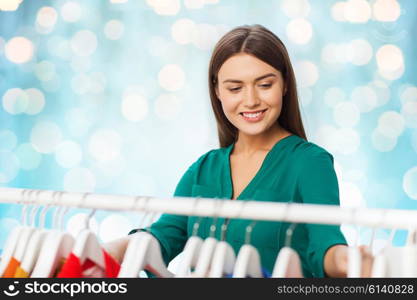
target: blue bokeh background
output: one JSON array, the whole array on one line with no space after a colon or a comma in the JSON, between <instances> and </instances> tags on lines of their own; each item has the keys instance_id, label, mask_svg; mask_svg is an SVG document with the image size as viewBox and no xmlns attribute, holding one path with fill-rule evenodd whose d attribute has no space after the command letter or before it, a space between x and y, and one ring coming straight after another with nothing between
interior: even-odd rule
<instances>
[{"instance_id":1,"label":"blue bokeh background","mask_svg":"<svg viewBox=\"0 0 417 300\"><path fill-rule=\"evenodd\" d=\"M341 206L351 207L417 209L417 44L417 3L413 1L377 0L319 1L297 0L265 1L233 0L62 1L0 1L0 182L0 186L9 187L168 197L172 195L178 180L191 163L208 150L218 147L216 128L209 101L207 85L207 69L211 51L216 41L227 31L241 24L262 24L278 35L286 45L296 72L303 120L309 140L325 148L333 154L340 187ZM122 235L139 222L138 214L101 212L95 215L96 227L103 242ZM19 222L20 206L1 204L0 209L0 249L9 230ZM75 226L85 212L74 209L65 217L69 229ZM344 226L343 230L349 241L354 241L356 227ZM371 230L364 227L361 231L361 242L368 243ZM379 230L376 237L381 243L388 238L388 231ZM405 239L405 232L398 232L394 242L401 245Z\"/></svg>"}]
</instances>

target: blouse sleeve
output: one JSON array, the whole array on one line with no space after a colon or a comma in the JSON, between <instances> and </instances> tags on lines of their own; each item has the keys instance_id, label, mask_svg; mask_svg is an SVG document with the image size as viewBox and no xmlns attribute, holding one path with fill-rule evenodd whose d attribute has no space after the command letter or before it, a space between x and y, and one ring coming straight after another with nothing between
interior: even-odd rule
<instances>
[{"instance_id":1,"label":"blouse sleeve","mask_svg":"<svg viewBox=\"0 0 417 300\"><path fill-rule=\"evenodd\" d=\"M331 154L323 150L310 154L304 161L298 184L298 189L303 203L329 205L340 205L339 198L339 193L337 177L333 165L333 158ZM311 271L314 277L325 277L324 266L324 256L327 250L332 246L338 244L347 244L345 239L338 225L311 224L306 224L309 240L309 244L307 248L307 256Z\"/></svg>"}]
</instances>

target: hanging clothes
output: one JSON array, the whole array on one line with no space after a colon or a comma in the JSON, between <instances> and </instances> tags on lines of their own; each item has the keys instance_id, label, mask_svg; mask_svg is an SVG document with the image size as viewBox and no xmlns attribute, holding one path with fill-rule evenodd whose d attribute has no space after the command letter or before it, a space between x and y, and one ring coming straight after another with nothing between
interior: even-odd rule
<instances>
[{"instance_id":1,"label":"hanging clothes","mask_svg":"<svg viewBox=\"0 0 417 300\"><path fill-rule=\"evenodd\" d=\"M120 270L120 264L104 250L103 251L104 258L105 264L105 268L104 270L96 265L96 264L87 258L82 265L79 258L72 253L68 257L60 272L57 276L59 278L116 278Z\"/></svg>"},{"instance_id":2,"label":"hanging clothes","mask_svg":"<svg viewBox=\"0 0 417 300\"><path fill-rule=\"evenodd\" d=\"M333 165L333 156L324 149L295 135L290 135L278 141L267 154L259 170L236 200L249 200L279 202L283 203L292 202L297 203L339 205L339 195L337 178ZM230 164L230 155L235 147L233 143L227 147L212 150L201 156L196 162L192 164L182 177L175 190L174 196L183 197L200 197L226 199L232 199L233 189ZM304 277L325 277L323 265L325 252L332 246L338 244L348 244L338 226L315 224L299 224L293 234L293 241L291 246L299 253ZM169 214L163 214L159 220L146 229L159 240L166 265L182 251L188 238L192 235L193 227L198 218ZM252 232L252 243L258 250L261 257L261 264L271 273L279 250L284 246L285 232L289 224L282 222L258 221ZM228 221L226 241L230 243L236 254L244 243L245 229L252 220L218 218L216 225L216 238L220 239L221 225ZM198 235L204 239L209 236L210 228L214 220L210 216L201 221Z\"/></svg>"},{"instance_id":3,"label":"hanging clothes","mask_svg":"<svg viewBox=\"0 0 417 300\"><path fill-rule=\"evenodd\" d=\"M14 278L16 270L20 265L20 263L16 258L12 257L11 258L2 276L4 278Z\"/></svg>"}]
</instances>

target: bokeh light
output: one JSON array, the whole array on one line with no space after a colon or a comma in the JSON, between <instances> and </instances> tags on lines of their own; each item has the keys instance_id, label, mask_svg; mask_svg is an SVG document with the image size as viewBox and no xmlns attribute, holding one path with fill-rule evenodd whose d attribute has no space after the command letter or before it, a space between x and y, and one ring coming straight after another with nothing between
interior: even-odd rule
<instances>
[{"instance_id":1,"label":"bokeh light","mask_svg":"<svg viewBox=\"0 0 417 300\"><path fill-rule=\"evenodd\" d=\"M99 161L109 161L115 159L119 156L122 143L122 139L119 133L112 129L100 129L95 132L91 135L88 145L89 152L93 158Z\"/></svg>"},{"instance_id":2,"label":"bokeh light","mask_svg":"<svg viewBox=\"0 0 417 300\"><path fill-rule=\"evenodd\" d=\"M411 168L404 174L403 181L403 189L408 196L412 199L417 200L417 166L415 166Z\"/></svg>"},{"instance_id":3,"label":"bokeh light","mask_svg":"<svg viewBox=\"0 0 417 300\"><path fill-rule=\"evenodd\" d=\"M96 180L94 175L89 169L80 167L75 168L71 169L66 173L64 177L63 188L65 191L72 192L94 192L96 183Z\"/></svg>"},{"instance_id":4,"label":"bokeh light","mask_svg":"<svg viewBox=\"0 0 417 300\"><path fill-rule=\"evenodd\" d=\"M286 28L286 32L289 39L296 44L298 44L303 45L308 43L311 39L313 35L313 31L311 23L305 19L301 18L296 18L298 19L294 19L289 22Z\"/></svg>"},{"instance_id":5,"label":"bokeh light","mask_svg":"<svg viewBox=\"0 0 417 300\"><path fill-rule=\"evenodd\" d=\"M163 67L158 74L158 81L161 87L171 92L180 90L184 85L186 80L185 75L183 70L180 66L173 64L168 64Z\"/></svg>"},{"instance_id":6,"label":"bokeh light","mask_svg":"<svg viewBox=\"0 0 417 300\"><path fill-rule=\"evenodd\" d=\"M62 139L62 134L61 130L57 124L51 121L40 121L33 127L31 132L30 139L32 145L37 152L44 153L50 153L55 151L55 149Z\"/></svg>"},{"instance_id":7,"label":"bokeh light","mask_svg":"<svg viewBox=\"0 0 417 300\"><path fill-rule=\"evenodd\" d=\"M31 60L34 54L34 46L32 42L28 39L24 37L15 37L10 39L5 46L5 54L8 59L12 62L18 64L26 63Z\"/></svg>"}]
</instances>

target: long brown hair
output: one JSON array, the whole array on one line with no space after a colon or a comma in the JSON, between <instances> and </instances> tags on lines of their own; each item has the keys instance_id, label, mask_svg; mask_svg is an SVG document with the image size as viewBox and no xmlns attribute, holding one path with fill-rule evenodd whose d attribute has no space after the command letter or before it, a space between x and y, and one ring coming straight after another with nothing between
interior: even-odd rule
<instances>
[{"instance_id":1,"label":"long brown hair","mask_svg":"<svg viewBox=\"0 0 417 300\"><path fill-rule=\"evenodd\" d=\"M215 91L218 80L217 76L220 69L224 62L233 55L240 53L245 53L250 54L270 65L282 73L286 88L286 92L283 98L282 108L281 113L277 121L283 128L300 137L307 140L302 121L298 101L295 76L288 53L283 43L276 35L266 28L257 24L252 26L246 25L237 27L225 34L216 44L211 57L209 68L209 92L211 100L211 104L216 118L220 147L226 147L236 141L238 132L237 128L228 120L224 113L220 102Z\"/></svg>"}]
</instances>

